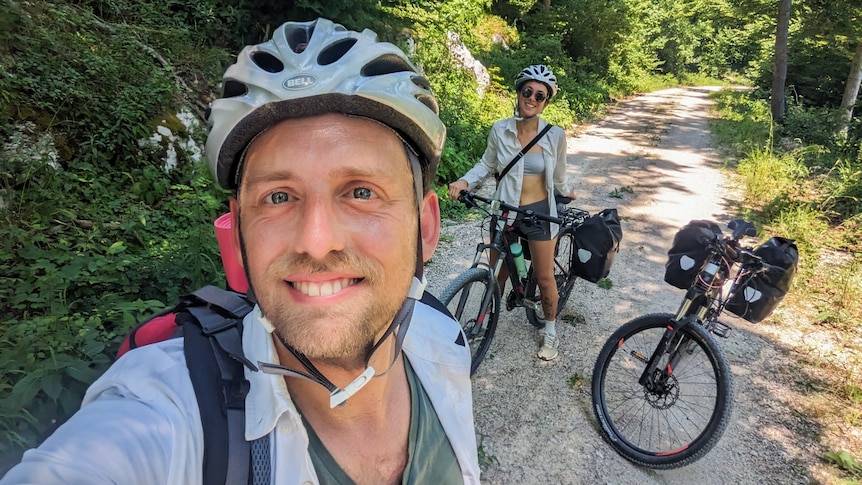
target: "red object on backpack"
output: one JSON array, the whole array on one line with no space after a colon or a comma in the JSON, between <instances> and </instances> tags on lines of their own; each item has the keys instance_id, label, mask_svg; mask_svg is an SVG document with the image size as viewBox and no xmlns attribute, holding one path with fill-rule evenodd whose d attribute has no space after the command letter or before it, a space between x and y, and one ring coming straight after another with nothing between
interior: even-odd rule
<instances>
[{"instance_id":1,"label":"red object on backpack","mask_svg":"<svg viewBox=\"0 0 862 485\"><path fill-rule=\"evenodd\" d=\"M120 346L115 358L119 358L130 350L142 346L162 341L172 338L177 331L179 327L176 321L177 314L173 312L168 313L156 316L139 324L127 334Z\"/></svg>"},{"instance_id":2,"label":"red object on backpack","mask_svg":"<svg viewBox=\"0 0 862 485\"><path fill-rule=\"evenodd\" d=\"M215 220L214 225L223 265L228 285L231 290L241 293L248 293L248 284L244 269L238 262L234 251L232 234L231 229L231 213L226 213Z\"/></svg>"}]
</instances>

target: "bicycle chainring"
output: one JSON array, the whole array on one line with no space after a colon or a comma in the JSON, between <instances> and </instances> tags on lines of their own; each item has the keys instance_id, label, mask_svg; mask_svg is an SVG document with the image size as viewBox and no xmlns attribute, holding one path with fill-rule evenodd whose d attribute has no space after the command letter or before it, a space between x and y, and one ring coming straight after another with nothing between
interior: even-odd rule
<instances>
[{"instance_id":1,"label":"bicycle chainring","mask_svg":"<svg viewBox=\"0 0 862 485\"><path fill-rule=\"evenodd\" d=\"M517 301L517 297L513 288L508 294L506 298L506 307L507 311L512 311L515 307L519 306Z\"/></svg>"}]
</instances>

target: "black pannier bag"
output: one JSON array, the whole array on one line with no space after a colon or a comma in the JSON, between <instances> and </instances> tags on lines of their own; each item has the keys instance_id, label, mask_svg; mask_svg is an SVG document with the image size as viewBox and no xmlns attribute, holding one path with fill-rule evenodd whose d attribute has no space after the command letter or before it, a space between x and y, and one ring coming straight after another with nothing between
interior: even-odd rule
<instances>
[{"instance_id":1,"label":"black pannier bag","mask_svg":"<svg viewBox=\"0 0 862 485\"><path fill-rule=\"evenodd\" d=\"M722 236L722 232L717 223L706 220L693 220L684 226L675 234L671 248L668 252L664 281L672 286L682 289L688 289L694 281L709 256L709 243Z\"/></svg>"},{"instance_id":2,"label":"black pannier bag","mask_svg":"<svg viewBox=\"0 0 862 485\"><path fill-rule=\"evenodd\" d=\"M787 293L797 270L799 256L797 247L792 240L780 237L773 237L755 249L754 253L761 257L765 262L776 267L767 272L756 274L736 290L726 305L726 309L752 323L757 323L769 316L775 308Z\"/></svg>"},{"instance_id":3,"label":"black pannier bag","mask_svg":"<svg viewBox=\"0 0 862 485\"><path fill-rule=\"evenodd\" d=\"M622 231L617 209L605 209L589 218L574 230L574 242L572 268L573 273L578 277L594 283L608 275L622 238Z\"/></svg>"}]
</instances>

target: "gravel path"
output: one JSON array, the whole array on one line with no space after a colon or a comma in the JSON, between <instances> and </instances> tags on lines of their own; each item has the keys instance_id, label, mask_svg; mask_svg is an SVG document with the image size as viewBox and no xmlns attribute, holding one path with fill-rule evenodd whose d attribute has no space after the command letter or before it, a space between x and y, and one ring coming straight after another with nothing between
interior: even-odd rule
<instances>
[{"instance_id":1,"label":"gravel path","mask_svg":"<svg viewBox=\"0 0 862 485\"><path fill-rule=\"evenodd\" d=\"M768 484L810 484L810 468L816 465L813 432L793 408L793 397L784 382L792 382L793 362L789 351L774 342L761 328L732 317L722 318L735 329L720 343L728 356L734 377L735 405L731 422L721 441L701 460L681 469L658 471L638 467L626 461L602 440L591 408L589 384L594 361L605 339L622 323L646 313L675 311L683 292L662 282L666 252L677 229L692 219L714 219L725 228L733 213L734 190L725 183L716 154L709 148L707 125L710 87L659 91L621 103L604 118L578 135L570 134L568 144L568 176L579 182L577 206L593 211L615 206L623 220L623 240L610 275L614 286L607 291L581 279L561 315L574 318L571 325L559 320L560 358L546 363L535 358L540 338L519 309L502 314L493 345L472 381L480 457L487 466L482 478L485 484ZM439 295L451 279L470 265L479 233L478 222L457 223L444 221L444 238L427 269L431 292Z\"/></svg>"}]
</instances>

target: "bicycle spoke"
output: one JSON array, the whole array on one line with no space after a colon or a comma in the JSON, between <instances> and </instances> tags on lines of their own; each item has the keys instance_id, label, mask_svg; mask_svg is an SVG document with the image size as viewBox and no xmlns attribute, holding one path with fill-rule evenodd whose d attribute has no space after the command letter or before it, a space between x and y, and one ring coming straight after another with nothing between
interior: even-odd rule
<instances>
[{"instance_id":1,"label":"bicycle spoke","mask_svg":"<svg viewBox=\"0 0 862 485\"><path fill-rule=\"evenodd\" d=\"M723 431L730 413L732 390L726 365L720 369L719 350L702 327L691 325L681 328L674 339L683 341L677 352L660 354L654 370L650 371L644 385L638 384L649 361L666 332L670 316L652 315L637 319L621 327L606 343L601 352L594 371L593 393L594 409L599 416L603 432L614 437L610 442L621 454L633 461L658 468L669 468L697 458L713 446ZM670 372L668 362L677 362Z\"/></svg>"}]
</instances>

